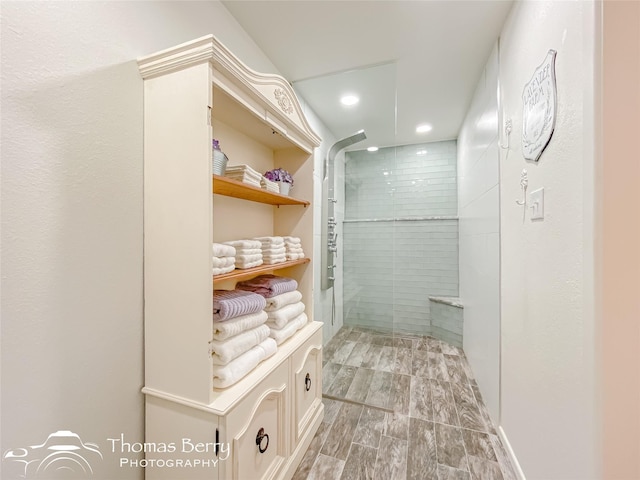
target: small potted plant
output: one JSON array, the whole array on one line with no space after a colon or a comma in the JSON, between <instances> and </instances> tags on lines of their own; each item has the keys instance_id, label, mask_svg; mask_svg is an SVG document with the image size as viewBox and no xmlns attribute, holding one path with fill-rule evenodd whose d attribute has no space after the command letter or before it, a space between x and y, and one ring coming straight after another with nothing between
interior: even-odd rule
<instances>
[{"instance_id":1,"label":"small potted plant","mask_svg":"<svg viewBox=\"0 0 640 480\"><path fill-rule=\"evenodd\" d=\"M288 195L290 189L293 185L294 181L293 178L289 172L281 168L277 168L266 172L264 175L268 180L279 183L280 193L284 195Z\"/></svg>"}]
</instances>

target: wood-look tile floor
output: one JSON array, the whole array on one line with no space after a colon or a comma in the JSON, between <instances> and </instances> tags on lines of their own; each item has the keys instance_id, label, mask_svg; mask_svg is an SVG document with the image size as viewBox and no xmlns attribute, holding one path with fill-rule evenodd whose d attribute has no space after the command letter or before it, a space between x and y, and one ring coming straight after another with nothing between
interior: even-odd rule
<instances>
[{"instance_id":1,"label":"wood-look tile floor","mask_svg":"<svg viewBox=\"0 0 640 480\"><path fill-rule=\"evenodd\" d=\"M323 382L325 411L324 419L294 475L293 480L501 480L515 480L516 476L494 427L462 350L431 337L401 336L358 328L343 327L328 343L324 350Z\"/></svg>"}]
</instances>

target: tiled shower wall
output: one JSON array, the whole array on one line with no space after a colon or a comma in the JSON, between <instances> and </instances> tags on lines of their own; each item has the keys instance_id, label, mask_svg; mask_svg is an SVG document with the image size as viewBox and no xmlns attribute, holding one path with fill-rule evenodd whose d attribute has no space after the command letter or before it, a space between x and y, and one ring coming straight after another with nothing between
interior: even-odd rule
<instances>
[{"instance_id":1,"label":"tiled shower wall","mask_svg":"<svg viewBox=\"0 0 640 480\"><path fill-rule=\"evenodd\" d=\"M431 334L431 326L428 296L458 296L458 238L456 168L456 141L447 141L385 148L373 153L365 151L347 152L345 175L344 260L344 324L406 333Z\"/></svg>"}]
</instances>

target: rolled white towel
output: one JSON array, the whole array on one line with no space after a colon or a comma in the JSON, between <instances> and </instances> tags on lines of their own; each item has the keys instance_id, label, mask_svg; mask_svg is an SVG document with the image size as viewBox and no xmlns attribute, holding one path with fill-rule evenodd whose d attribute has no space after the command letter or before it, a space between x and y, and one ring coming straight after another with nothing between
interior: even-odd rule
<instances>
[{"instance_id":1,"label":"rolled white towel","mask_svg":"<svg viewBox=\"0 0 640 480\"><path fill-rule=\"evenodd\" d=\"M266 311L260 311L260 312L244 315L223 321L213 321L213 340L221 341L239 334L245 331L261 326L267 321L268 317Z\"/></svg>"},{"instance_id":2,"label":"rolled white towel","mask_svg":"<svg viewBox=\"0 0 640 480\"><path fill-rule=\"evenodd\" d=\"M215 268L225 268L235 264L235 257L212 257L212 266Z\"/></svg>"},{"instance_id":3,"label":"rolled white towel","mask_svg":"<svg viewBox=\"0 0 640 480\"><path fill-rule=\"evenodd\" d=\"M261 326L251 329L222 341L214 340L210 342L212 361L214 365L225 365L235 358L246 352L269 336L269 327L262 325Z\"/></svg>"},{"instance_id":4,"label":"rolled white towel","mask_svg":"<svg viewBox=\"0 0 640 480\"><path fill-rule=\"evenodd\" d=\"M299 244L301 243L301 239L299 237L289 236L284 236L283 238L285 242L297 244Z\"/></svg>"},{"instance_id":5,"label":"rolled white towel","mask_svg":"<svg viewBox=\"0 0 640 480\"><path fill-rule=\"evenodd\" d=\"M268 338L263 341L235 359L228 364L224 366L213 365L213 388L225 388L236 383L244 377L250 372L262 361L276 353L277 349L277 345L273 338Z\"/></svg>"},{"instance_id":6,"label":"rolled white towel","mask_svg":"<svg viewBox=\"0 0 640 480\"><path fill-rule=\"evenodd\" d=\"M261 249L261 242L256 240L235 240L233 241L224 242L224 244L232 246L236 249L236 253L241 253L237 250L250 249Z\"/></svg>"},{"instance_id":7,"label":"rolled white towel","mask_svg":"<svg viewBox=\"0 0 640 480\"><path fill-rule=\"evenodd\" d=\"M296 290L288 292L272 297L266 299L267 304L264 310L267 312L277 310L287 305L293 304L299 302L302 298L302 293Z\"/></svg>"},{"instance_id":8,"label":"rolled white towel","mask_svg":"<svg viewBox=\"0 0 640 480\"><path fill-rule=\"evenodd\" d=\"M290 261L298 260L303 258L305 257L304 253L287 253L286 255L286 259Z\"/></svg>"},{"instance_id":9,"label":"rolled white towel","mask_svg":"<svg viewBox=\"0 0 640 480\"><path fill-rule=\"evenodd\" d=\"M308 317L304 312L297 317L289 322L284 328L277 330L279 329L270 328L270 337L274 339L278 345L279 345L295 334L296 331L305 326L308 321Z\"/></svg>"},{"instance_id":10,"label":"rolled white towel","mask_svg":"<svg viewBox=\"0 0 640 480\"><path fill-rule=\"evenodd\" d=\"M305 305L301 302L297 302L297 303L286 305L278 309L267 312L268 318L267 325L272 328L281 329L287 325L292 320L305 311Z\"/></svg>"},{"instance_id":11,"label":"rolled white towel","mask_svg":"<svg viewBox=\"0 0 640 480\"><path fill-rule=\"evenodd\" d=\"M232 257L236 255L235 248L229 245L218 243L212 243L212 253L214 257Z\"/></svg>"},{"instance_id":12,"label":"rolled white towel","mask_svg":"<svg viewBox=\"0 0 640 480\"><path fill-rule=\"evenodd\" d=\"M212 274L213 276L225 274L235 270L235 264L222 268L215 268L217 267L212 268Z\"/></svg>"},{"instance_id":13,"label":"rolled white towel","mask_svg":"<svg viewBox=\"0 0 640 480\"><path fill-rule=\"evenodd\" d=\"M237 269L247 269L257 267L263 264L263 261L264 260L260 259L253 262L239 262L241 263L235 265Z\"/></svg>"}]
</instances>

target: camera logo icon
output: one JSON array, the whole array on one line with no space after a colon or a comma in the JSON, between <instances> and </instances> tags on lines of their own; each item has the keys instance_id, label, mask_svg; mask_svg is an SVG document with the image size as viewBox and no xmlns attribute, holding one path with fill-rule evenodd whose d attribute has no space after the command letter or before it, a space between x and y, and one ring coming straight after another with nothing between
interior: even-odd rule
<instances>
[{"instance_id":1,"label":"camera logo icon","mask_svg":"<svg viewBox=\"0 0 640 480\"><path fill-rule=\"evenodd\" d=\"M97 445L92 443L86 443L74 432L61 430L49 435L43 444L6 451L3 456L3 462L13 462L20 473L18 478L47 480L60 479L75 480L92 478L94 471L91 463L102 461L103 457Z\"/></svg>"}]
</instances>

